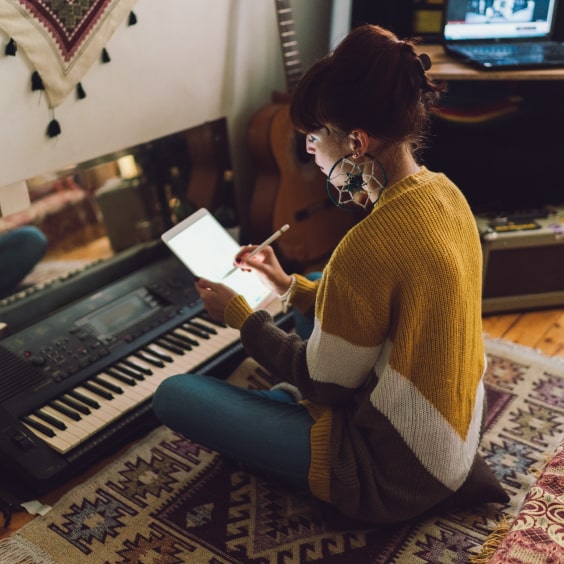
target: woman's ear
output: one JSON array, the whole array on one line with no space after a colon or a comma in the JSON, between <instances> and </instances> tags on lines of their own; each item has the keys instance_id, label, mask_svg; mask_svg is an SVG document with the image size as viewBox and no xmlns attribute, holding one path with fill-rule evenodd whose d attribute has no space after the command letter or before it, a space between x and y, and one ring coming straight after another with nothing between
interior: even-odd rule
<instances>
[{"instance_id":1,"label":"woman's ear","mask_svg":"<svg viewBox=\"0 0 564 564\"><path fill-rule=\"evenodd\" d=\"M364 130L360 129L355 129L349 134L349 138L351 150L352 155L360 156L364 154L368 151L369 140L369 136Z\"/></svg>"}]
</instances>

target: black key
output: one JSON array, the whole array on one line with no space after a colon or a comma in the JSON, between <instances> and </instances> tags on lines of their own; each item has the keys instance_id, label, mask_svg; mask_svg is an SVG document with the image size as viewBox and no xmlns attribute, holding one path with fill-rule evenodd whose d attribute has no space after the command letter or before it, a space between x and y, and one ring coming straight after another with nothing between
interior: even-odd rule
<instances>
[{"instance_id":1,"label":"black key","mask_svg":"<svg viewBox=\"0 0 564 564\"><path fill-rule=\"evenodd\" d=\"M205 324L197 321L193 319L191 319L188 323L211 334L216 334L218 333L216 329L215 328Z\"/></svg>"},{"instance_id":2,"label":"black key","mask_svg":"<svg viewBox=\"0 0 564 564\"><path fill-rule=\"evenodd\" d=\"M81 417L79 413L70 409L66 408L65 406L58 403L55 401L49 404L52 408L56 410L70 418L76 421L80 421Z\"/></svg>"},{"instance_id":3,"label":"black key","mask_svg":"<svg viewBox=\"0 0 564 564\"><path fill-rule=\"evenodd\" d=\"M192 346L199 346L200 344L197 340L193 339L192 338L180 333L180 332L176 329L172 331L172 334L177 338L183 341Z\"/></svg>"},{"instance_id":4,"label":"black key","mask_svg":"<svg viewBox=\"0 0 564 564\"><path fill-rule=\"evenodd\" d=\"M109 368L104 371L113 377L118 380L130 386L135 386L137 383L136 379L121 373L117 369L113 368Z\"/></svg>"},{"instance_id":5,"label":"black key","mask_svg":"<svg viewBox=\"0 0 564 564\"><path fill-rule=\"evenodd\" d=\"M66 396L62 396L64 397L59 398L59 401L69 407L85 415L91 414L91 410L89 408L78 401L76 401Z\"/></svg>"},{"instance_id":6,"label":"black key","mask_svg":"<svg viewBox=\"0 0 564 564\"><path fill-rule=\"evenodd\" d=\"M64 422L63 422L47 413L40 410L34 412L35 416L41 419L47 423L61 430L65 430L67 427Z\"/></svg>"},{"instance_id":7,"label":"black key","mask_svg":"<svg viewBox=\"0 0 564 564\"><path fill-rule=\"evenodd\" d=\"M82 386L93 393L107 400L111 400L113 399L113 395L107 391L97 386L95 386L89 382L83 382Z\"/></svg>"},{"instance_id":8,"label":"black key","mask_svg":"<svg viewBox=\"0 0 564 564\"><path fill-rule=\"evenodd\" d=\"M100 409L100 404L96 401L91 398L84 395L77 391L73 390L67 393L76 400L94 409Z\"/></svg>"},{"instance_id":9,"label":"black key","mask_svg":"<svg viewBox=\"0 0 564 564\"><path fill-rule=\"evenodd\" d=\"M192 326L188 323L183 323L181 326L184 330L197 336L203 339L208 339L210 338L209 334L205 331L196 327Z\"/></svg>"},{"instance_id":10,"label":"black key","mask_svg":"<svg viewBox=\"0 0 564 564\"><path fill-rule=\"evenodd\" d=\"M100 376L96 376L91 379L96 383L110 391L120 395L123 394L123 389L120 387L106 380Z\"/></svg>"},{"instance_id":11,"label":"black key","mask_svg":"<svg viewBox=\"0 0 564 564\"><path fill-rule=\"evenodd\" d=\"M171 356L153 349L149 346L144 349L148 354L152 355L158 359L163 360L163 361L172 363L173 361L173 357L171 357Z\"/></svg>"},{"instance_id":12,"label":"black key","mask_svg":"<svg viewBox=\"0 0 564 564\"><path fill-rule=\"evenodd\" d=\"M125 366L120 363L112 367L112 369L120 373L131 377L138 381L142 381L145 379L143 374L141 371L132 369Z\"/></svg>"},{"instance_id":13,"label":"black key","mask_svg":"<svg viewBox=\"0 0 564 564\"><path fill-rule=\"evenodd\" d=\"M121 363L126 365L134 370L136 370L143 374L147 375L151 375L154 373L149 368L139 365L136 363L132 361L125 359L121 361Z\"/></svg>"},{"instance_id":14,"label":"black key","mask_svg":"<svg viewBox=\"0 0 564 564\"><path fill-rule=\"evenodd\" d=\"M156 341L156 344L165 349L169 351L178 355L184 355L184 350L176 345L173 344L169 342L164 338L161 338Z\"/></svg>"},{"instance_id":15,"label":"black key","mask_svg":"<svg viewBox=\"0 0 564 564\"><path fill-rule=\"evenodd\" d=\"M25 415L22 419L26 424L43 434L49 437L55 437L55 432L50 428L26 416Z\"/></svg>"},{"instance_id":16,"label":"black key","mask_svg":"<svg viewBox=\"0 0 564 564\"><path fill-rule=\"evenodd\" d=\"M192 350L192 348L191 344L180 338L172 334L168 334L162 337L162 338L168 342L181 348L186 351L188 351Z\"/></svg>"},{"instance_id":17,"label":"black key","mask_svg":"<svg viewBox=\"0 0 564 564\"><path fill-rule=\"evenodd\" d=\"M154 366L159 368L163 368L165 367L165 363L161 360L157 359L159 358L149 356L148 354L142 351L138 351L133 354L142 360Z\"/></svg>"}]
</instances>

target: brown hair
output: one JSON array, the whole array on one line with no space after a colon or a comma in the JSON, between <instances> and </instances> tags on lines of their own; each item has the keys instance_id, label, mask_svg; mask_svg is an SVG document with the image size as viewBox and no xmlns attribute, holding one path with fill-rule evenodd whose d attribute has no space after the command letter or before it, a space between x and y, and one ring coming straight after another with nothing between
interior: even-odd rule
<instances>
[{"instance_id":1,"label":"brown hair","mask_svg":"<svg viewBox=\"0 0 564 564\"><path fill-rule=\"evenodd\" d=\"M381 27L369 24L354 28L332 53L314 63L301 79L293 92L290 109L292 122L297 129L303 132L311 132L329 126L345 134L356 128L365 129L370 135L393 142L410 142L415 149L423 141L429 119L429 110L437 101L444 87L430 80L424 71L430 67L430 60L426 55L418 56L411 41L401 41L391 32Z\"/></svg>"}]
</instances>

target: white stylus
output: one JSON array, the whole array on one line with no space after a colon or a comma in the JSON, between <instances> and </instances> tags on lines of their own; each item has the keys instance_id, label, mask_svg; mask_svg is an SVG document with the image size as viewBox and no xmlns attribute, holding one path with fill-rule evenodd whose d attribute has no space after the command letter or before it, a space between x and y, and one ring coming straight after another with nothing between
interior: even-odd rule
<instances>
[{"instance_id":1,"label":"white stylus","mask_svg":"<svg viewBox=\"0 0 564 564\"><path fill-rule=\"evenodd\" d=\"M279 229L271 235L264 241L253 251L247 256L245 260L247 260L253 257L260 252L269 245L271 244L290 228L289 224L285 224ZM224 279L232 273L239 268L238 266L234 267L221 278Z\"/></svg>"}]
</instances>

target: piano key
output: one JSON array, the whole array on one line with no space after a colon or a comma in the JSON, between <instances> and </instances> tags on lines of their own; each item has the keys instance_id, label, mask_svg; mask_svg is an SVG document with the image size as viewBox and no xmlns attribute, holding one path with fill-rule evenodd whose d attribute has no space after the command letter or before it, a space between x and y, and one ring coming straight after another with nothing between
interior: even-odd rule
<instances>
[{"instance_id":1,"label":"piano key","mask_svg":"<svg viewBox=\"0 0 564 564\"><path fill-rule=\"evenodd\" d=\"M141 351L135 351L134 355L148 363L158 368L163 368L166 364L161 360L148 354L148 351L139 350Z\"/></svg>"},{"instance_id":2,"label":"piano key","mask_svg":"<svg viewBox=\"0 0 564 564\"><path fill-rule=\"evenodd\" d=\"M188 322L188 323L206 332L214 335L217 334L217 330L212 326L210 325L197 320L198 319L193 319Z\"/></svg>"},{"instance_id":3,"label":"piano key","mask_svg":"<svg viewBox=\"0 0 564 564\"><path fill-rule=\"evenodd\" d=\"M124 392L123 388L120 386L99 375L98 375L89 380L116 394L122 395Z\"/></svg>"},{"instance_id":4,"label":"piano key","mask_svg":"<svg viewBox=\"0 0 564 564\"><path fill-rule=\"evenodd\" d=\"M162 360L166 362L172 362L173 358L166 352L156 344L152 344L144 347L143 351L147 353L151 356L159 360ZM158 339L157 342L158 344Z\"/></svg>"},{"instance_id":5,"label":"piano key","mask_svg":"<svg viewBox=\"0 0 564 564\"><path fill-rule=\"evenodd\" d=\"M91 409L86 405L75 400L71 397L66 395L59 398L60 402L65 405L84 415L87 415L91 413Z\"/></svg>"},{"instance_id":6,"label":"piano key","mask_svg":"<svg viewBox=\"0 0 564 564\"><path fill-rule=\"evenodd\" d=\"M134 370L138 370L141 373L145 375L150 375L153 373L151 369L145 365L144 365L136 360L124 359L118 366L122 364L126 365Z\"/></svg>"},{"instance_id":7,"label":"piano key","mask_svg":"<svg viewBox=\"0 0 564 564\"><path fill-rule=\"evenodd\" d=\"M55 435L44 440L59 452L63 453L67 452L98 432L102 423L99 419L93 419L76 421L63 415L56 414L65 424L65 430L55 430ZM47 405L44 410L53 413L57 413Z\"/></svg>"},{"instance_id":8,"label":"piano key","mask_svg":"<svg viewBox=\"0 0 564 564\"><path fill-rule=\"evenodd\" d=\"M175 337L185 342L193 347L194 346L199 346L200 344L197 340L188 335L187 333L182 331L183 330L178 328L171 331L171 334Z\"/></svg>"},{"instance_id":9,"label":"piano key","mask_svg":"<svg viewBox=\"0 0 564 564\"><path fill-rule=\"evenodd\" d=\"M30 416L25 416L21 419L27 426L38 431L44 435L48 437L55 437L55 431L50 427L38 421Z\"/></svg>"},{"instance_id":10,"label":"piano key","mask_svg":"<svg viewBox=\"0 0 564 564\"><path fill-rule=\"evenodd\" d=\"M209 339L210 335L205 331L188 323L183 323L181 327L183 329L189 333L191 333L196 336L202 339Z\"/></svg>"},{"instance_id":11,"label":"piano key","mask_svg":"<svg viewBox=\"0 0 564 564\"><path fill-rule=\"evenodd\" d=\"M76 400L85 404L85 405L94 409L100 408L100 404L96 400L81 393L76 390L68 391L68 395Z\"/></svg>"},{"instance_id":12,"label":"piano key","mask_svg":"<svg viewBox=\"0 0 564 564\"><path fill-rule=\"evenodd\" d=\"M87 387L86 382L76 388L79 393L96 401L99 403L99 407L93 414L106 420L110 420L115 417L119 417L120 413L119 407L117 407L113 400L115 396L109 394L110 398L105 398L98 395Z\"/></svg>"},{"instance_id":13,"label":"piano key","mask_svg":"<svg viewBox=\"0 0 564 564\"><path fill-rule=\"evenodd\" d=\"M112 376L116 379L127 385L132 386L136 384L136 379L125 374L121 372L116 368L106 368L106 373ZM141 378L144 379L144 377Z\"/></svg>"},{"instance_id":14,"label":"piano key","mask_svg":"<svg viewBox=\"0 0 564 564\"><path fill-rule=\"evenodd\" d=\"M90 416L86 416L78 422L61 415L61 419L66 423L67 429L63 431L55 431L55 436L43 439L56 450L64 454L89 438L128 411L148 398L154 390L137 390L138 384L133 392L129 389L127 395L114 396L112 400L103 400L99 410L94 411ZM97 382L111 383L112 377L107 375L99 375L95 378ZM89 391L85 388L81 393L86 395ZM49 411L47 406L44 410Z\"/></svg>"},{"instance_id":15,"label":"piano key","mask_svg":"<svg viewBox=\"0 0 564 564\"><path fill-rule=\"evenodd\" d=\"M79 412L68 408L61 404L56 401L53 401L48 405L60 413L76 421L80 421L81 417Z\"/></svg>"},{"instance_id":16,"label":"piano key","mask_svg":"<svg viewBox=\"0 0 564 564\"><path fill-rule=\"evenodd\" d=\"M197 345L188 350L181 350L182 354L164 350L157 342L153 342L132 353L66 392L61 398L54 399L49 406L43 406L41 410L58 418L68 427L65 431L58 430L30 415L28 428L58 452L65 454L130 411L150 401L158 385L167 378L173 375L196 371L198 366L206 363L226 348L237 342L239 338L239 332L234 329L218 326L217 334L210 333L207 339L201 339ZM74 421L71 415L59 414L54 405L68 407L69 412L75 412L74 406L65 403L65 399L83 407L83 411L76 409L76 414L81 416L80 421ZM125 382L123 368L133 367L148 376L143 380L131 379ZM180 326L173 330L163 334L156 341L172 335L179 339L177 332L184 333ZM112 393L107 390L114 387L122 389L122 394ZM83 413L88 408L91 413ZM43 431L36 430L39 426Z\"/></svg>"},{"instance_id":17,"label":"piano key","mask_svg":"<svg viewBox=\"0 0 564 564\"><path fill-rule=\"evenodd\" d=\"M164 341L180 348L185 351L189 351L192 350L192 345L180 336L178 336L171 332L170 332L160 338Z\"/></svg>"},{"instance_id":18,"label":"piano key","mask_svg":"<svg viewBox=\"0 0 564 564\"><path fill-rule=\"evenodd\" d=\"M146 385L142 382L138 383L134 380L134 384L130 386L123 384L123 396L113 399L118 402L114 405L118 405L124 408L129 408L129 404L136 403L140 399L144 400L147 396L147 389L153 388L153 386ZM111 374L105 373L101 373L97 378L106 382L110 385L117 385L121 383L120 381L115 379Z\"/></svg>"},{"instance_id":19,"label":"piano key","mask_svg":"<svg viewBox=\"0 0 564 564\"><path fill-rule=\"evenodd\" d=\"M62 439L71 435L75 438L72 441L82 442L87 437L97 432L100 426L99 419L93 418L86 418L78 420L78 421L73 418L56 411L52 406L44 406L43 410L48 413L60 419L65 425L65 429L61 431L55 431L56 435L61 439Z\"/></svg>"},{"instance_id":20,"label":"piano key","mask_svg":"<svg viewBox=\"0 0 564 564\"><path fill-rule=\"evenodd\" d=\"M180 355L184 355L184 351L182 348L167 341L166 338L161 337L160 339L157 339L156 343L161 347L172 353Z\"/></svg>"},{"instance_id":21,"label":"piano key","mask_svg":"<svg viewBox=\"0 0 564 564\"><path fill-rule=\"evenodd\" d=\"M82 384L82 388L83 387L97 396L102 399L110 400L113 399L113 395L104 389L97 386L93 385L91 381L87 381Z\"/></svg>"},{"instance_id":22,"label":"piano key","mask_svg":"<svg viewBox=\"0 0 564 564\"><path fill-rule=\"evenodd\" d=\"M32 413L37 417L41 419L56 429L63 430L67 428L64 422L47 412L41 409L36 410Z\"/></svg>"},{"instance_id":23,"label":"piano key","mask_svg":"<svg viewBox=\"0 0 564 564\"><path fill-rule=\"evenodd\" d=\"M32 432L34 429L42 433L39 436L53 448L57 451L62 453L67 452L78 446L80 440L72 434L66 434L57 435L56 430L46 424L44 424L32 415L23 418L24 422ZM46 436L41 436L42 434Z\"/></svg>"},{"instance_id":24,"label":"piano key","mask_svg":"<svg viewBox=\"0 0 564 564\"><path fill-rule=\"evenodd\" d=\"M133 378L140 381L144 380L145 376L141 370L136 370L122 364L117 364L108 370Z\"/></svg>"}]
</instances>

